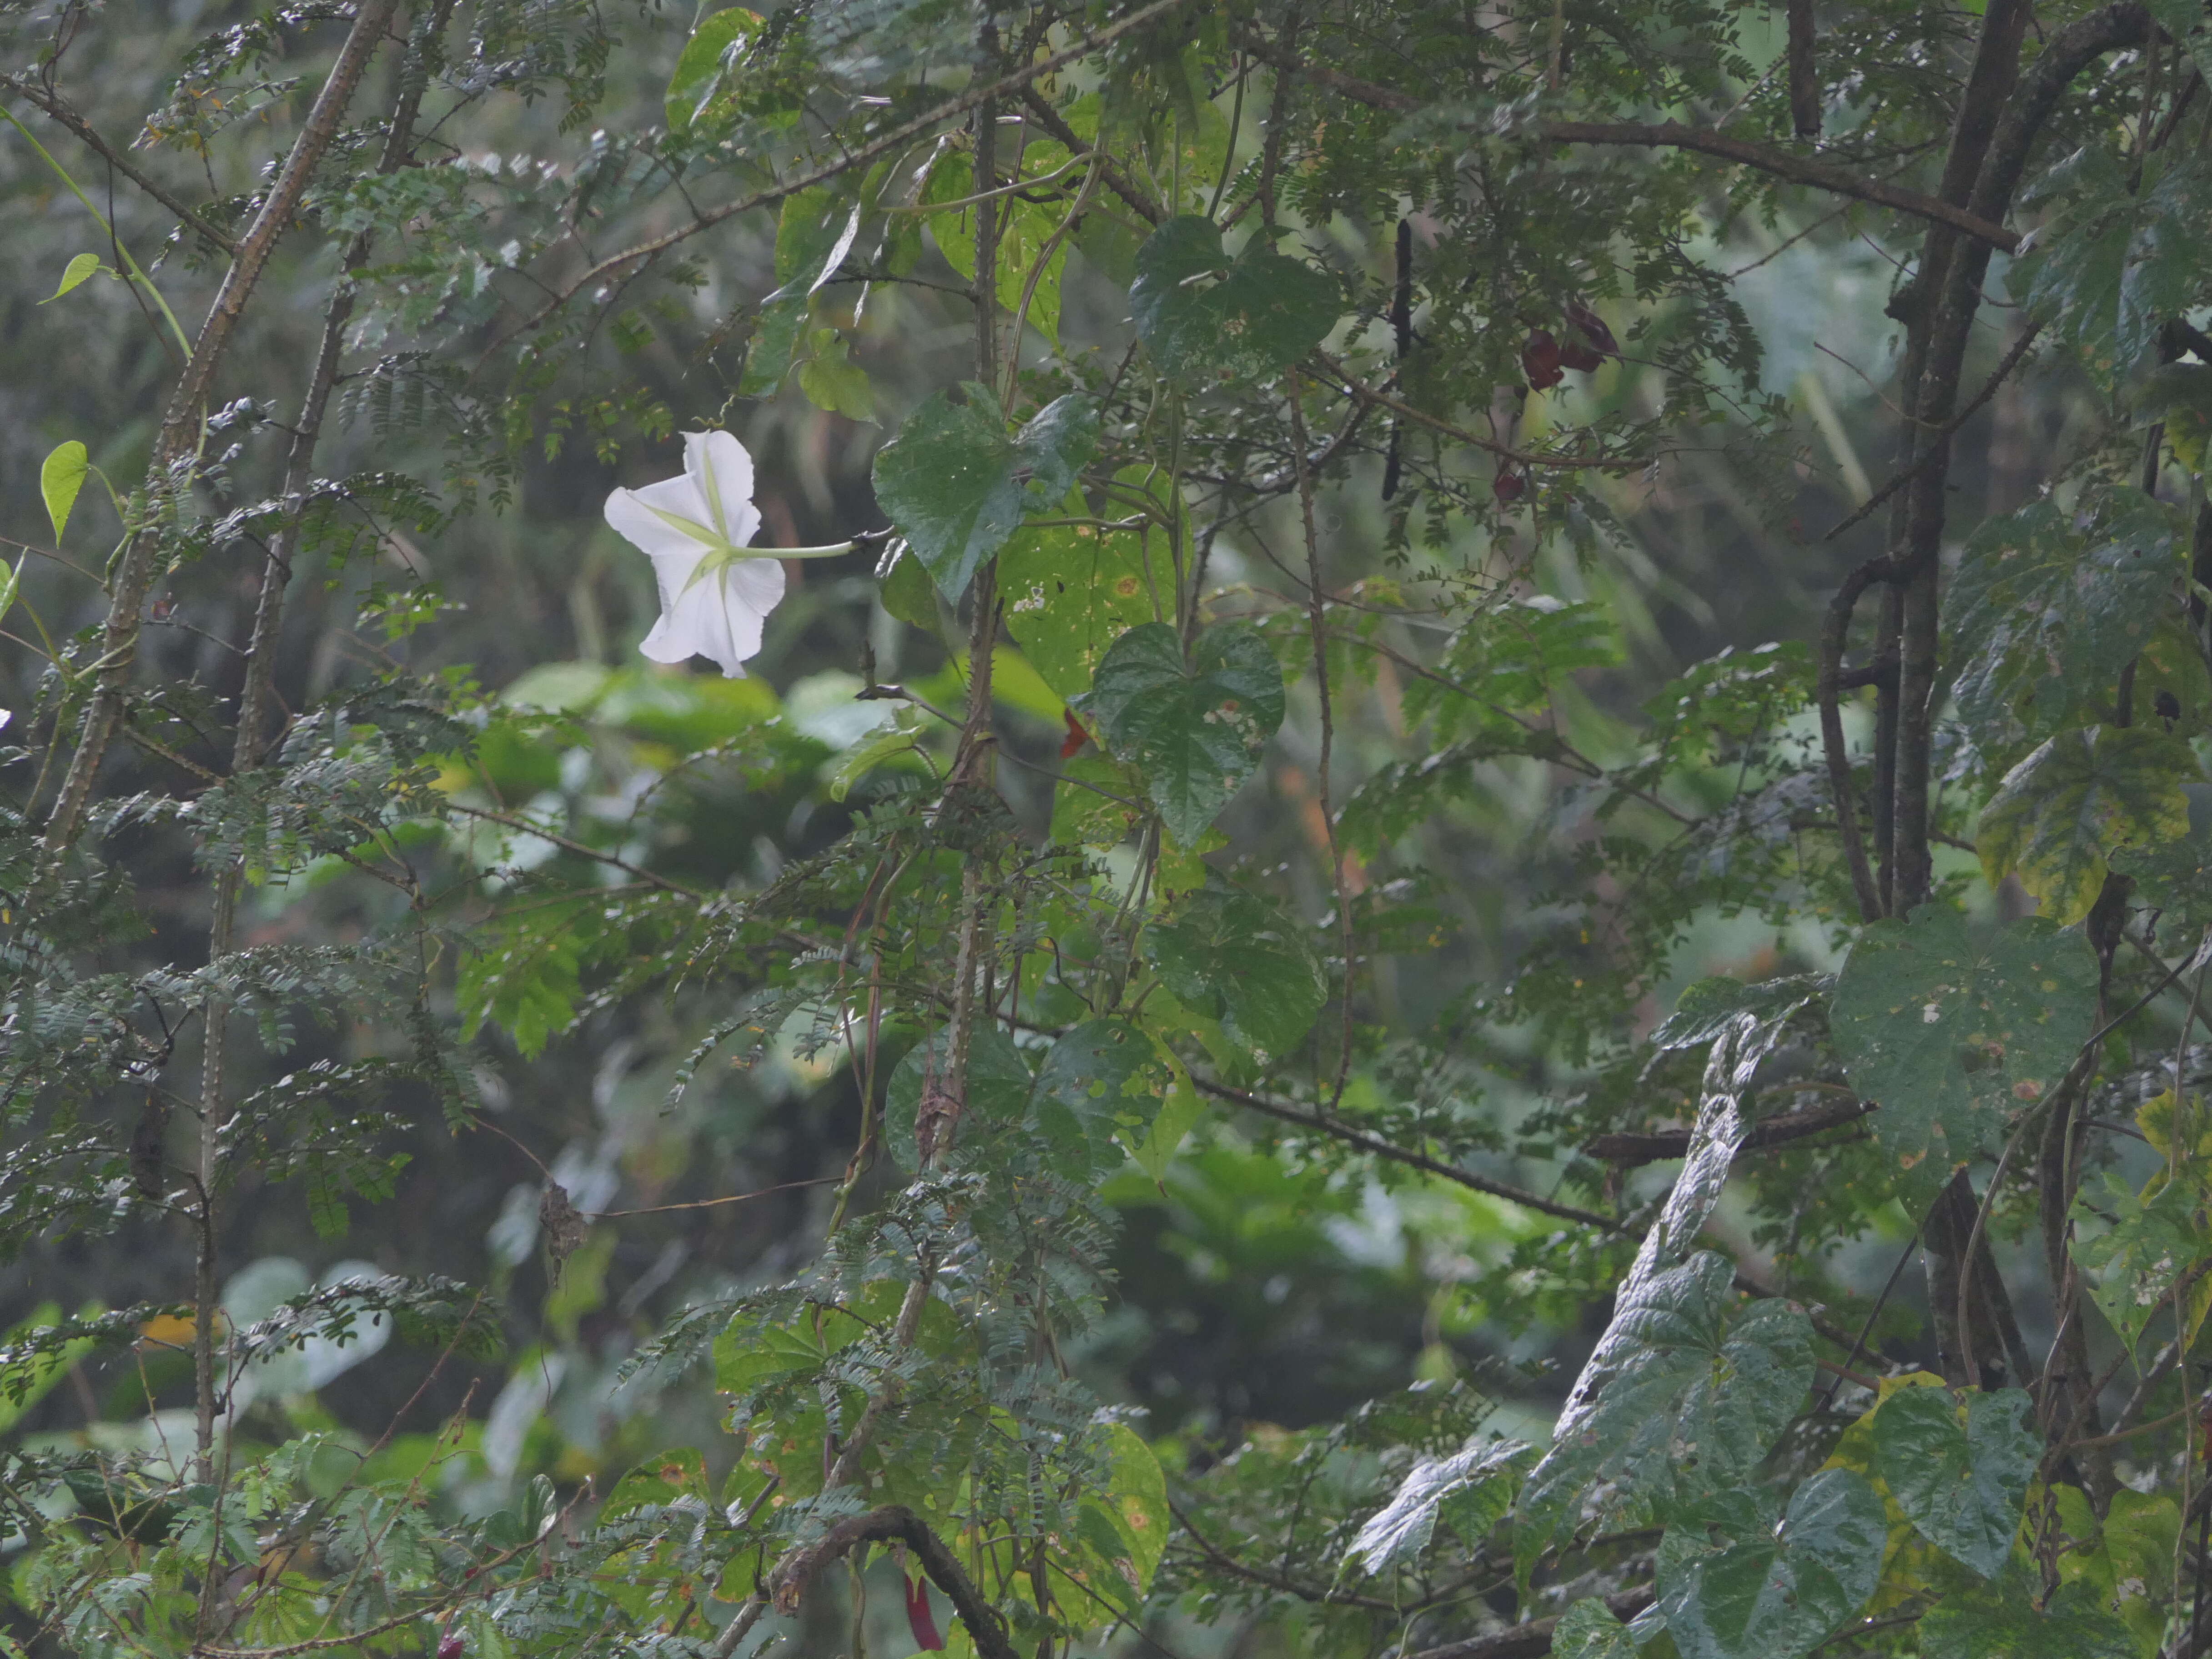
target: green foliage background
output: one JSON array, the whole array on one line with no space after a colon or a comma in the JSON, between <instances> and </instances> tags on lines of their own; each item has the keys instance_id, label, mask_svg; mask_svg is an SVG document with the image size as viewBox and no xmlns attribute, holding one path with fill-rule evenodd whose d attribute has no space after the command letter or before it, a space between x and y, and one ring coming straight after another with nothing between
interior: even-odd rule
<instances>
[{"instance_id":1,"label":"green foliage background","mask_svg":"<svg viewBox=\"0 0 2212 1659\"><path fill-rule=\"evenodd\" d=\"M2212 32L2189 4L1463 6L1359 0L1003 5L921 0L685 13L552 0L40 3L0 9L0 1650L48 1655L892 1653L1446 1656L2176 1655L2212 1648L2197 1340L2212 1296L2204 1081L2212 377ZM676 474L682 433L725 428L752 453L764 549L806 549L744 679L643 661L653 572L602 520L608 492Z\"/></svg>"}]
</instances>

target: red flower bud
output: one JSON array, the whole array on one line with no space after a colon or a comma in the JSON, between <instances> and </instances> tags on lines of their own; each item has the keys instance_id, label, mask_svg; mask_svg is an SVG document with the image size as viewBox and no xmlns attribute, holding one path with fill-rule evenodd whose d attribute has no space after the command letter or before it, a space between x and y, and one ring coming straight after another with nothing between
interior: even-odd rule
<instances>
[{"instance_id":1,"label":"red flower bud","mask_svg":"<svg viewBox=\"0 0 2212 1659\"><path fill-rule=\"evenodd\" d=\"M935 1626L926 1579L903 1578L907 1613L913 1638L921 1650L933 1651L945 1650L945 1642Z\"/></svg>"}]
</instances>

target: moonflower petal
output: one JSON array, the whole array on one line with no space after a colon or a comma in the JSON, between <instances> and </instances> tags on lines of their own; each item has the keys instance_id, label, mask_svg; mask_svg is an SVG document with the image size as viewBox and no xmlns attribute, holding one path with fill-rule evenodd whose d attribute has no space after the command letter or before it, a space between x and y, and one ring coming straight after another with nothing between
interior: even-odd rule
<instances>
[{"instance_id":1,"label":"moonflower petal","mask_svg":"<svg viewBox=\"0 0 2212 1659\"><path fill-rule=\"evenodd\" d=\"M771 560L747 560L726 568L719 577L692 582L675 598L640 649L653 660L680 662L696 653L715 661L727 677L743 677L742 663L759 653L769 605L757 604L754 595L763 584L739 575L764 565L775 570L775 597L781 598L782 570Z\"/></svg>"},{"instance_id":2,"label":"moonflower petal","mask_svg":"<svg viewBox=\"0 0 2212 1659\"><path fill-rule=\"evenodd\" d=\"M758 530L762 519L753 502L755 479L751 459L743 445L728 432L718 430L684 434L686 476L703 501L710 515L708 519L733 546L745 547Z\"/></svg>"},{"instance_id":3,"label":"moonflower petal","mask_svg":"<svg viewBox=\"0 0 2212 1659\"><path fill-rule=\"evenodd\" d=\"M686 532L661 515L708 525L706 504L689 478L678 477L635 489L618 489L609 495L605 509L605 521L619 534L655 560L679 559L687 561L683 574L708 550L708 544Z\"/></svg>"}]
</instances>

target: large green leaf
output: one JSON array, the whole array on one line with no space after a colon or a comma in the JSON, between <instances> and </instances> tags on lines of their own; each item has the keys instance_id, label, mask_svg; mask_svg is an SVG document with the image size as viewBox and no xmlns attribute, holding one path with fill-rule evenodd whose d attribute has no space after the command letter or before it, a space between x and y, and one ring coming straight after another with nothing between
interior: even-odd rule
<instances>
[{"instance_id":1,"label":"large green leaf","mask_svg":"<svg viewBox=\"0 0 2212 1659\"><path fill-rule=\"evenodd\" d=\"M1073 698L1091 689L1097 669L1114 641L1131 628L1161 619L1161 596L1170 592L1174 577L1165 537L1156 530L1106 529L1092 523L1022 528L1000 554L1000 590L1006 605L1006 625L1047 684L1063 698ZM1079 497L1070 497L1068 517L1080 517L1085 513Z\"/></svg>"},{"instance_id":2,"label":"large green leaf","mask_svg":"<svg viewBox=\"0 0 2212 1659\"><path fill-rule=\"evenodd\" d=\"M1263 898L1217 877L1145 930L1142 951L1178 1001L1193 1012L1219 1022L1224 1036L1262 1064L1286 1054L1305 1035L1327 998L1327 984L1321 964L1300 928Z\"/></svg>"},{"instance_id":3,"label":"large green leaf","mask_svg":"<svg viewBox=\"0 0 2212 1659\"><path fill-rule=\"evenodd\" d=\"M1342 312L1341 295L1335 281L1312 267L1278 253L1256 236L1233 262L1225 254L1219 229L1205 217L1182 216L1168 220L1149 236L1136 256L1137 277L1130 293L1131 316L1152 357L1166 373L1189 382L1255 380L1268 377L1296 362L1326 337Z\"/></svg>"},{"instance_id":4,"label":"large green leaf","mask_svg":"<svg viewBox=\"0 0 2212 1659\"><path fill-rule=\"evenodd\" d=\"M2126 1624L2101 1605L2091 1585L2081 1582L2064 1583L2045 1603L2039 1577L2014 1565L2001 1583L1948 1595L1920 1620L1917 1634L1920 1659L2142 1659L2142 1651Z\"/></svg>"},{"instance_id":5,"label":"large green leaf","mask_svg":"<svg viewBox=\"0 0 2212 1659\"><path fill-rule=\"evenodd\" d=\"M1865 927L1840 972L1831 1008L1831 1028L1853 1087L1881 1107L1871 1120L1876 1137L1896 1166L1901 1187L1917 1202L1925 1202L1975 1151L2002 1136L2009 1115L2054 1087L2088 1036L2095 1005L2096 965L2081 937L2034 917L1997 928L1975 929L1954 912L1928 909L1908 923L1887 920Z\"/></svg>"},{"instance_id":6,"label":"large green leaf","mask_svg":"<svg viewBox=\"0 0 2212 1659\"><path fill-rule=\"evenodd\" d=\"M1285 707L1281 671L1266 641L1246 623L1220 623L1200 635L1188 660L1174 627L1152 622L1130 629L1116 640L1097 667L1092 689L1073 703L1097 720L1109 747L1145 770L1149 793L1177 843L1191 847L1257 766L1263 744L1281 724Z\"/></svg>"},{"instance_id":7,"label":"large green leaf","mask_svg":"<svg viewBox=\"0 0 2212 1659\"><path fill-rule=\"evenodd\" d=\"M1778 1521L1772 1498L1765 1492L1730 1491L1692 1506L1669 1526L1656 1555L1658 1604L1681 1659L1801 1659L1863 1607L1880 1580L1887 1529L1883 1504L1868 1480L1847 1469L1830 1468L1802 1485Z\"/></svg>"},{"instance_id":8,"label":"large green leaf","mask_svg":"<svg viewBox=\"0 0 2212 1659\"><path fill-rule=\"evenodd\" d=\"M2047 498L1984 524L1969 540L1948 601L1954 656L1961 664L1954 689L1960 716L1984 749L2002 740L2018 725L2035 738L2102 717L2112 707L2119 673L2144 650L2160 611L2171 603L2182 572L2185 528L2178 511L2134 489L2112 490L2086 531Z\"/></svg>"},{"instance_id":9,"label":"large green leaf","mask_svg":"<svg viewBox=\"0 0 2212 1659\"><path fill-rule=\"evenodd\" d=\"M1812 1330L1805 1311L1778 1298L1753 1302L1732 1319L1734 1267L1715 1252L1699 1252L1685 1262L1625 1287L1607 1335L1620 1334L1595 1357L1559 1421L1552 1449L1532 1473L1520 1500L1516 1557L1572 1534L1591 1498L1603 1518L1643 1524L1747 1477L1802 1407L1813 1370Z\"/></svg>"},{"instance_id":10,"label":"large green leaf","mask_svg":"<svg viewBox=\"0 0 2212 1659\"><path fill-rule=\"evenodd\" d=\"M2094 726L2062 732L2042 744L2010 770L1982 814L1977 842L1985 874L1993 884L2014 873L2025 889L2042 902L2042 914L2063 924L2081 920L2094 904L2114 853L2124 848L2154 846L2185 836L2190 827L2185 784L2202 781L2202 771L2188 744L2156 728Z\"/></svg>"},{"instance_id":11,"label":"large green leaf","mask_svg":"<svg viewBox=\"0 0 2212 1659\"><path fill-rule=\"evenodd\" d=\"M1519 1472L1530 1449L1522 1441L1500 1438L1468 1446L1446 1458L1421 1461L1405 1478L1391 1501L1368 1520L1346 1551L1346 1561L1356 1561L1370 1575L1381 1575L1414 1561L1429 1545L1440 1514L1472 1545L1480 1540L1510 1510Z\"/></svg>"},{"instance_id":12,"label":"large green leaf","mask_svg":"<svg viewBox=\"0 0 2212 1659\"><path fill-rule=\"evenodd\" d=\"M2033 1403L2025 1390L1966 1391L1963 1403L1944 1389L1899 1389L1880 1406L1871 1420L1875 1467L1899 1506L1922 1535L1988 1579L1999 1575L2011 1551L2027 1487L2043 1453L2043 1442L2033 1425Z\"/></svg>"},{"instance_id":13,"label":"large green leaf","mask_svg":"<svg viewBox=\"0 0 2212 1659\"><path fill-rule=\"evenodd\" d=\"M1053 1168L1072 1181L1087 1181L1121 1164L1124 1153L1115 1137L1127 1132L1133 1145L1149 1126L1172 1079L1150 1036L1122 1021L1103 1018L1085 1022L1059 1038L1048 1051L1035 1080L1030 1111Z\"/></svg>"},{"instance_id":14,"label":"large green leaf","mask_svg":"<svg viewBox=\"0 0 2212 1659\"><path fill-rule=\"evenodd\" d=\"M998 550L1018 529L1029 507L1057 504L1065 498L1097 444L1098 416L1089 401L1071 394L1048 404L1017 433L1010 435L995 398L987 388L969 382L964 402L956 403L944 392L933 395L909 415L896 439L876 454L872 473L878 500L947 599L957 599L982 560Z\"/></svg>"}]
</instances>

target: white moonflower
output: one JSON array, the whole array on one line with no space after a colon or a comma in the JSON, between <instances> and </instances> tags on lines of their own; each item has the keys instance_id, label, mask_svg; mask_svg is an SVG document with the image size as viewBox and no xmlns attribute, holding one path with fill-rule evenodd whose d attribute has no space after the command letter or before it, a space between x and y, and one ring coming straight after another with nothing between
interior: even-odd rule
<instances>
[{"instance_id":1,"label":"white moonflower","mask_svg":"<svg viewBox=\"0 0 2212 1659\"><path fill-rule=\"evenodd\" d=\"M765 620L786 592L783 558L832 556L852 551L853 544L799 549L752 549L748 544L760 527L761 516L752 500L755 472L744 446L726 431L686 433L684 475L638 489L613 490L604 508L607 524L653 560L663 613L639 649L656 662L681 663L700 654L717 662L726 677L743 677L743 663L760 652Z\"/></svg>"}]
</instances>

